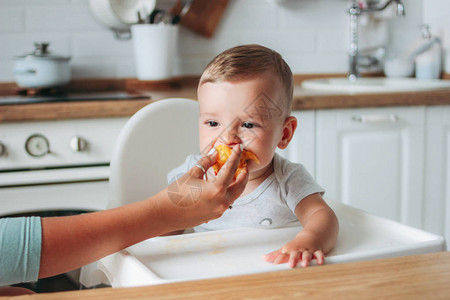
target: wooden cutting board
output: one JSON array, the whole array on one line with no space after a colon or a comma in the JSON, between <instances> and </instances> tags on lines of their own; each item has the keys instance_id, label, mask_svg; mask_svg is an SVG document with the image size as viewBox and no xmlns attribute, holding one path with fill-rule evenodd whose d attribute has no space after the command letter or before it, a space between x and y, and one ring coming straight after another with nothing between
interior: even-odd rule
<instances>
[{"instance_id":1,"label":"wooden cutting board","mask_svg":"<svg viewBox=\"0 0 450 300\"><path fill-rule=\"evenodd\" d=\"M219 22L230 0L193 0L191 3L189 8L185 15L181 19L180 24L185 27L203 36L208 38L212 37Z\"/></svg>"}]
</instances>

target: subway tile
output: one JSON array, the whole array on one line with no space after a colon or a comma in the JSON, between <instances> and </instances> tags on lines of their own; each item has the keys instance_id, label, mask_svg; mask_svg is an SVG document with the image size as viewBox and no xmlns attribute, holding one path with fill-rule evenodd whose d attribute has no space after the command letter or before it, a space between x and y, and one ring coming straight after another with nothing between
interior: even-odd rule
<instances>
[{"instance_id":1,"label":"subway tile","mask_svg":"<svg viewBox=\"0 0 450 300\"><path fill-rule=\"evenodd\" d=\"M183 28L180 28L180 33L178 43L178 50L180 55L209 55L213 54L214 56L227 49L236 45L240 44L240 37L239 33L227 32L219 32L215 34L212 38L207 38L199 36L196 34L191 32L187 29Z\"/></svg>"},{"instance_id":2,"label":"subway tile","mask_svg":"<svg viewBox=\"0 0 450 300\"><path fill-rule=\"evenodd\" d=\"M134 57L133 56L131 57L126 57L120 58L115 60L115 78L132 78L136 77L136 69Z\"/></svg>"},{"instance_id":3,"label":"subway tile","mask_svg":"<svg viewBox=\"0 0 450 300\"><path fill-rule=\"evenodd\" d=\"M182 75L180 74L189 75L198 75L202 74L203 71L207 64L210 60L209 57L199 56L184 56L179 58L175 70L175 75Z\"/></svg>"},{"instance_id":4,"label":"subway tile","mask_svg":"<svg viewBox=\"0 0 450 300\"><path fill-rule=\"evenodd\" d=\"M423 6L423 23L429 24L432 33L441 37L443 47L446 49L450 49L450 20L448 17L450 10L450 1L446 0L424 0L425 4ZM450 61L448 58L447 62ZM448 67L447 70L450 70Z\"/></svg>"},{"instance_id":5,"label":"subway tile","mask_svg":"<svg viewBox=\"0 0 450 300\"><path fill-rule=\"evenodd\" d=\"M91 59L76 59L71 62L72 78L116 78L116 69L115 60L110 58L111 59L105 59L93 58Z\"/></svg>"},{"instance_id":6,"label":"subway tile","mask_svg":"<svg viewBox=\"0 0 450 300\"><path fill-rule=\"evenodd\" d=\"M322 30L316 33L317 39L317 53L329 53L346 51L348 48L349 41L349 36L348 32L342 32L341 30L335 31L328 31Z\"/></svg>"},{"instance_id":7,"label":"subway tile","mask_svg":"<svg viewBox=\"0 0 450 300\"><path fill-rule=\"evenodd\" d=\"M73 35L73 52L75 57L80 58L107 57L132 57L133 53L132 43L131 40L126 41L115 39L113 32L108 30L109 31L104 31L84 33L77 33Z\"/></svg>"},{"instance_id":8,"label":"subway tile","mask_svg":"<svg viewBox=\"0 0 450 300\"><path fill-rule=\"evenodd\" d=\"M413 51L421 44L421 38L420 31L416 28L412 28L407 30L392 30L390 33L390 38L388 46L388 56L405 56Z\"/></svg>"},{"instance_id":9,"label":"subway tile","mask_svg":"<svg viewBox=\"0 0 450 300\"><path fill-rule=\"evenodd\" d=\"M446 73L450 73L450 59L444 59L443 68L445 71L446 69ZM450 51L446 50L448 51L444 51L444 56L446 57L450 57Z\"/></svg>"},{"instance_id":10,"label":"subway tile","mask_svg":"<svg viewBox=\"0 0 450 300\"><path fill-rule=\"evenodd\" d=\"M5 33L19 33L25 31L25 9L20 7L7 7L3 6L0 10L0 34Z\"/></svg>"},{"instance_id":11,"label":"subway tile","mask_svg":"<svg viewBox=\"0 0 450 300\"><path fill-rule=\"evenodd\" d=\"M75 5L73 6L27 6L27 30L30 32L71 32L97 30L102 30L103 26L96 20L94 18L88 7Z\"/></svg>"},{"instance_id":12,"label":"subway tile","mask_svg":"<svg viewBox=\"0 0 450 300\"><path fill-rule=\"evenodd\" d=\"M347 54L344 52L340 53L312 54L294 55L286 55L285 58L286 61L290 66L294 74L325 73L346 73L348 70L348 61Z\"/></svg>"},{"instance_id":13,"label":"subway tile","mask_svg":"<svg viewBox=\"0 0 450 300\"><path fill-rule=\"evenodd\" d=\"M260 32L262 31L247 31L241 34L241 44L257 43L273 49L279 52L314 52L316 47L316 41L314 32L299 30L294 30L277 30Z\"/></svg>"},{"instance_id":14,"label":"subway tile","mask_svg":"<svg viewBox=\"0 0 450 300\"><path fill-rule=\"evenodd\" d=\"M262 30L270 30L276 29L277 24L277 20L274 14L274 9L267 2L259 0L247 0L241 1L230 1L230 2L219 25L219 29L226 31Z\"/></svg>"},{"instance_id":15,"label":"subway tile","mask_svg":"<svg viewBox=\"0 0 450 300\"><path fill-rule=\"evenodd\" d=\"M0 60L0 82L13 82L15 81L13 72L14 62L11 60Z\"/></svg>"},{"instance_id":16,"label":"subway tile","mask_svg":"<svg viewBox=\"0 0 450 300\"><path fill-rule=\"evenodd\" d=\"M349 17L345 11L349 4L347 0L287 0L275 5L265 0L240 0L231 1L212 38L205 38L185 28L180 28L176 74L197 75L201 73L208 62L221 51L239 44L258 43L277 50L288 62L295 73L326 73L347 72L349 32ZM61 54L72 56L74 78L125 78L134 76L135 71L132 42L115 40L112 31L95 19L90 10L88 0L0 0L0 81L13 81L12 66L13 56L32 51L34 41L51 41L51 51ZM398 52L416 41L416 37L420 38L419 25L426 21L442 36L447 58L449 58L450 38L450 24L446 13L450 5L448 0L403 0L407 15L403 18L395 17L377 24L377 28L366 28L360 39L362 47L381 44L388 40L387 47L393 51ZM445 68L449 73L450 65L447 59ZM383 31L389 32L389 36L383 36Z\"/></svg>"},{"instance_id":17,"label":"subway tile","mask_svg":"<svg viewBox=\"0 0 450 300\"><path fill-rule=\"evenodd\" d=\"M296 28L300 28L304 30L331 29L335 30L338 28L342 28L342 30L346 30L348 21L348 17L345 11L348 5L348 1L322 0L318 0L314 1L289 1L284 5L280 5L278 9L279 28L283 29Z\"/></svg>"}]
</instances>

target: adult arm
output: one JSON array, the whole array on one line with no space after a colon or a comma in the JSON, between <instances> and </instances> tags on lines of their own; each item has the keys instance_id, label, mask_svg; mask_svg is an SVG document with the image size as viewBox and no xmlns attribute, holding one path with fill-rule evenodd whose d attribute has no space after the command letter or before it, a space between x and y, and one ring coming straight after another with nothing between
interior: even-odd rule
<instances>
[{"instance_id":1,"label":"adult arm","mask_svg":"<svg viewBox=\"0 0 450 300\"><path fill-rule=\"evenodd\" d=\"M233 178L242 151L237 144L225 168L221 169L217 178L212 183L202 179L204 174L201 168L195 166L184 176L156 195L146 200L113 209L80 215L65 217L42 218L42 245L39 278L51 276L65 272L80 267L146 239L172 231L193 227L210 220L220 217L223 213L243 191L248 179L248 173L244 172L234 180ZM216 159L216 153L203 158L198 162L206 170L214 164Z\"/></svg>"},{"instance_id":2,"label":"adult arm","mask_svg":"<svg viewBox=\"0 0 450 300\"><path fill-rule=\"evenodd\" d=\"M26 282L36 280L39 270L39 262L41 247L41 222L39 217L19 217L15 218L0 218L0 286L21 282Z\"/></svg>"}]
</instances>

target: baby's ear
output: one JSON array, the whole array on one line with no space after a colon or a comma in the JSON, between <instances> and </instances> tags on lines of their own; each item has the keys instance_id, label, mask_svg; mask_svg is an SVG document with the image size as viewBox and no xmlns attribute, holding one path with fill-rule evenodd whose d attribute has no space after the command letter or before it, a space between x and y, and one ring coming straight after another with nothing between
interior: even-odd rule
<instances>
[{"instance_id":1,"label":"baby's ear","mask_svg":"<svg viewBox=\"0 0 450 300\"><path fill-rule=\"evenodd\" d=\"M297 127L297 119L293 116L289 116L285 121L283 127L283 133L282 138L277 146L281 149L285 149L288 145L292 139L295 131Z\"/></svg>"}]
</instances>

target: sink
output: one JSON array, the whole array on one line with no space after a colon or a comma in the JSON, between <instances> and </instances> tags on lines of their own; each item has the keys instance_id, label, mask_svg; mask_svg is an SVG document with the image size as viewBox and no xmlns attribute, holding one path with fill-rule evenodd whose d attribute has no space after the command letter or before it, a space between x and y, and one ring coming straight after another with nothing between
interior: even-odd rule
<instances>
[{"instance_id":1,"label":"sink","mask_svg":"<svg viewBox=\"0 0 450 300\"><path fill-rule=\"evenodd\" d=\"M412 78L395 78L374 77L370 78L359 78L354 81L351 81L346 78L329 78L308 80L302 81L302 87L308 89L328 91L367 93L380 92L378 93L390 92L420 91L450 89L450 81L446 80L420 80Z\"/></svg>"}]
</instances>

